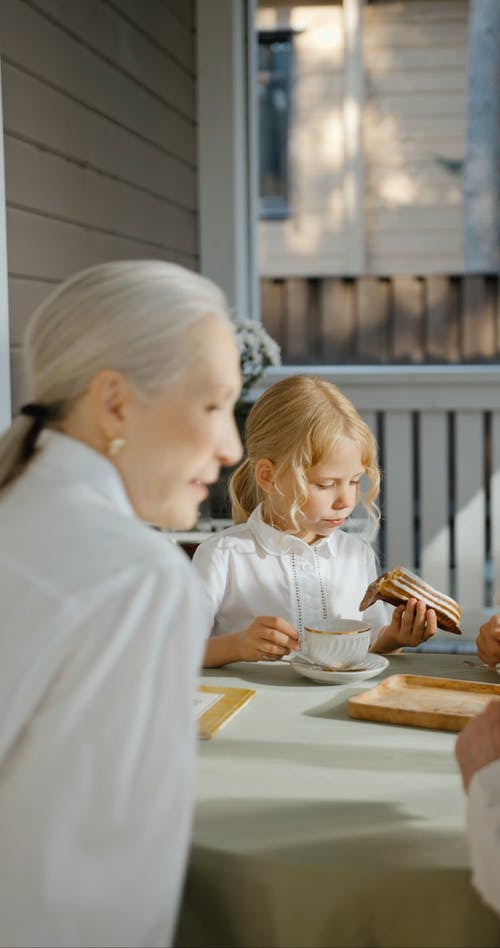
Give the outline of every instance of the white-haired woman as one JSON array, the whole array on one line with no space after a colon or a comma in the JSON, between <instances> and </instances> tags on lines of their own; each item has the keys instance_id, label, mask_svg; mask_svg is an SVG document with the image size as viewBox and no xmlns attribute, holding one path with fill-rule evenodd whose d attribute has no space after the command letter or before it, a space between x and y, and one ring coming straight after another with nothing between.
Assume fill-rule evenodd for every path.
<instances>
[{"instance_id":1,"label":"white-haired woman","mask_svg":"<svg viewBox=\"0 0 500 948\"><path fill-rule=\"evenodd\" d=\"M107 946L168 945L172 940L187 855L192 810L195 745L194 694L197 673L208 630L196 578L187 557L147 524L186 528L195 523L198 507L222 466L237 462L242 449L232 416L240 385L239 360L223 295L211 282L181 267L156 261L106 263L77 274L56 290L33 316L26 337L30 398L0 442L0 867L0 941L2 945Z\"/></svg>"}]
</instances>

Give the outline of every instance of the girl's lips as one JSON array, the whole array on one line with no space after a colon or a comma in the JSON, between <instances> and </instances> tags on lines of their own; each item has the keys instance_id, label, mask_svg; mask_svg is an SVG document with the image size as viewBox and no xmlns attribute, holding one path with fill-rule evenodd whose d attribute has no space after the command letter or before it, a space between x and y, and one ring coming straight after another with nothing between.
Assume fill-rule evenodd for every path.
<instances>
[{"instance_id":1,"label":"girl's lips","mask_svg":"<svg viewBox=\"0 0 500 948\"><path fill-rule=\"evenodd\" d=\"M338 526L344 523L345 519L346 518L337 518L335 519L325 519L324 521L327 525L332 526Z\"/></svg>"}]
</instances>

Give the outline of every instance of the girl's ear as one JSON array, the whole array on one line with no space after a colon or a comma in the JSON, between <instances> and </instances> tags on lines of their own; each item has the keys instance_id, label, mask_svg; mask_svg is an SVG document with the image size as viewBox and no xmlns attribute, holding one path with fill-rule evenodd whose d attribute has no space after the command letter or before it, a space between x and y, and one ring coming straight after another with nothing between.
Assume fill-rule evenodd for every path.
<instances>
[{"instance_id":1,"label":"girl's ear","mask_svg":"<svg viewBox=\"0 0 500 948\"><path fill-rule=\"evenodd\" d=\"M267 493L273 493L275 488L274 480L275 466L273 462L266 458L260 458L255 465L255 479L259 487Z\"/></svg>"}]
</instances>

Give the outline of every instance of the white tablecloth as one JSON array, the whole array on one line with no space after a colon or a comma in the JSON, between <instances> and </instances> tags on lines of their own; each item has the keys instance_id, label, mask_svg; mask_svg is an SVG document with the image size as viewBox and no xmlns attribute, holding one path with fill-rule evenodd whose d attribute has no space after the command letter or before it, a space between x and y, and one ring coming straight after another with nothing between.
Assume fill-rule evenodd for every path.
<instances>
[{"instance_id":1,"label":"white tablecloth","mask_svg":"<svg viewBox=\"0 0 500 948\"><path fill-rule=\"evenodd\" d=\"M500 922L471 888L465 825L465 799L453 753L454 733L357 721L347 717L347 697L375 686L380 679L345 686L321 685L303 679L284 662L274 664L239 664L205 672L203 680L206 684L256 688L258 695L211 740L200 745L197 803L192 852L177 939L178 948L213 946L259 946L287 948L394 946L422 948L458 948L500 945ZM497 673L483 669L477 656L405 654L391 656L387 674L424 674L500 683Z\"/></svg>"}]
</instances>

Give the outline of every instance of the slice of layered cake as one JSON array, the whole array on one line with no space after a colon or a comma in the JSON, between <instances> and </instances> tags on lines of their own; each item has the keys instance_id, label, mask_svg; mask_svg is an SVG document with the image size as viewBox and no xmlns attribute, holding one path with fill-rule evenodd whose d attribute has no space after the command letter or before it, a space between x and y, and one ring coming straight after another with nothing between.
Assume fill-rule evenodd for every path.
<instances>
[{"instance_id":1,"label":"slice of layered cake","mask_svg":"<svg viewBox=\"0 0 500 948\"><path fill-rule=\"evenodd\" d=\"M462 634L459 626L461 611L460 607L454 599L440 592L424 582L421 578L404 567L399 566L389 572L383 573L369 585L359 606L361 613L377 600L382 600L396 606L406 603L411 598L424 601L428 608L435 609L438 627L456 634Z\"/></svg>"}]
</instances>

